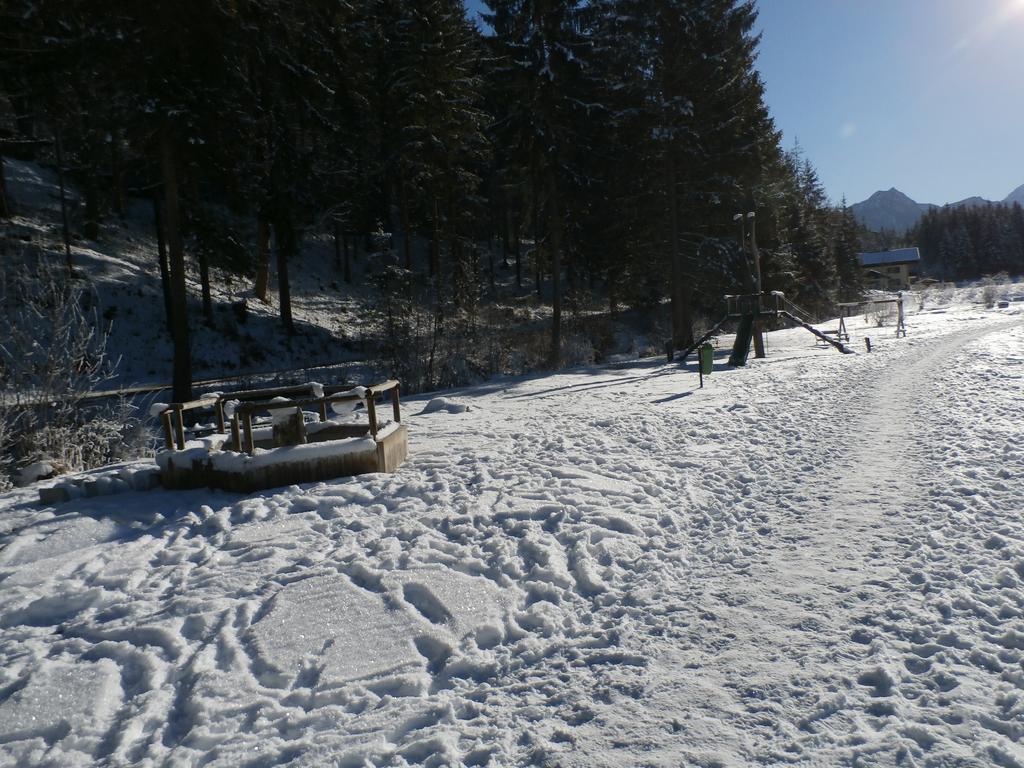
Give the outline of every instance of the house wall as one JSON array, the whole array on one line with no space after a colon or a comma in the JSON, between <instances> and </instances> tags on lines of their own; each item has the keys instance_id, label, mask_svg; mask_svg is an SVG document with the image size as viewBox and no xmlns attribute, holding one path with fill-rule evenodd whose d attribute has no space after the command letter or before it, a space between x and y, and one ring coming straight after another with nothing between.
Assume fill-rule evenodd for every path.
<instances>
[{"instance_id":1,"label":"house wall","mask_svg":"<svg viewBox=\"0 0 1024 768\"><path fill-rule=\"evenodd\" d=\"M913 265L908 263L898 264L881 265L864 268L865 286L879 290L904 290L909 288ZM877 272L882 274L881 278L873 276L870 272Z\"/></svg>"}]
</instances>

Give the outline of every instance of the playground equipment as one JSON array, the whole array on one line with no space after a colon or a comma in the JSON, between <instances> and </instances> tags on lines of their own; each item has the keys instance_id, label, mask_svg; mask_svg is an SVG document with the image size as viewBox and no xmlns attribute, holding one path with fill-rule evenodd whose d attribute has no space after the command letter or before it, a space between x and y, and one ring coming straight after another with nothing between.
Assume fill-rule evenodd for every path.
<instances>
[{"instance_id":1,"label":"playground equipment","mask_svg":"<svg viewBox=\"0 0 1024 768\"><path fill-rule=\"evenodd\" d=\"M847 328L846 320L863 313L866 317L871 309L881 306L895 304L897 311L896 338L907 337L903 293L899 292L895 298L874 299L858 302L845 302L838 305L840 309L840 317L837 338L841 341L849 341L850 337Z\"/></svg>"},{"instance_id":2,"label":"playground equipment","mask_svg":"<svg viewBox=\"0 0 1024 768\"><path fill-rule=\"evenodd\" d=\"M855 354L842 341L813 327L808 320L801 316L805 314L801 309L787 299L781 291L762 293L724 296L728 312L721 320L699 339L682 353L681 360L685 361L688 356L718 332L727 321L739 320L735 341L728 365L739 367L745 365L749 355L756 322L771 319L781 319L791 324L804 328L820 340L834 347L843 354ZM849 340L848 333L845 340Z\"/></svg>"}]
</instances>

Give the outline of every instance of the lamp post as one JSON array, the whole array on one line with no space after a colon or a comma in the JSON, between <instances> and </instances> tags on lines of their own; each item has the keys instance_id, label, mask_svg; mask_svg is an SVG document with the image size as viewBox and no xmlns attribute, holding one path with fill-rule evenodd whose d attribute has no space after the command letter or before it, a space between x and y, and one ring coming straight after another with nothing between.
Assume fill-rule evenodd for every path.
<instances>
[{"instance_id":1,"label":"lamp post","mask_svg":"<svg viewBox=\"0 0 1024 768\"><path fill-rule=\"evenodd\" d=\"M751 249L753 257L755 270L755 289L758 294L762 293L761 271L759 259L759 253L756 240L756 213L752 211L746 214L746 218L750 220L751 224L751 232L750 236L751 242Z\"/></svg>"},{"instance_id":2,"label":"lamp post","mask_svg":"<svg viewBox=\"0 0 1024 768\"><path fill-rule=\"evenodd\" d=\"M733 216L733 220L739 222L740 232L739 241L739 245L742 253L745 255L746 250L745 245L746 235L745 231L744 216L742 213L738 213Z\"/></svg>"},{"instance_id":3,"label":"lamp post","mask_svg":"<svg viewBox=\"0 0 1024 768\"><path fill-rule=\"evenodd\" d=\"M745 214L737 212L732 219L740 223L740 244L741 250L746 256L746 230L745 221L750 220L750 240L753 265L753 279L756 298L756 312L753 325L753 341L755 353L755 358L765 358L764 338L757 317L761 310L761 297L762 289L759 256L756 241L756 212L752 211Z\"/></svg>"},{"instance_id":4,"label":"lamp post","mask_svg":"<svg viewBox=\"0 0 1024 768\"><path fill-rule=\"evenodd\" d=\"M749 211L746 216L750 223L751 250L755 269L755 288L757 296L756 300L759 313L762 307L762 284L759 254L756 239L756 215L755 211ZM753 328L753 338L756 358L762 359L766 357L763 332L755 317Z\"/></svg>"}]
</instances>

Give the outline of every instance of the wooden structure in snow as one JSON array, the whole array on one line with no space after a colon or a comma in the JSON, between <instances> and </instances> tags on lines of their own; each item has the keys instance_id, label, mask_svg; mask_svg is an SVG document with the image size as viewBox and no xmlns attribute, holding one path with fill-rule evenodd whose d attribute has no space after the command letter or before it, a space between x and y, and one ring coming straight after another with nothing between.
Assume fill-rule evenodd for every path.
<instances>
[{"instance_id":1,"label":"wooden structure in snow","mask_svg":"<svg viewBox=\"0 0 1024 768\"><path fill-rule=\"evenodd\" d=\"M896 306L896 338L907 337L906 318L903 297L903 293L899 292L896 297L881 299L877 298L859 302L845 302L838 305L841 312L839 328L839 340L849 340L849 335L846 320L864 312L866 321L870 312L881 306L893 304Z\"/></svg>"},{"instance_id":2,"label":"wooden structure in snow","mask_svg":"<svg viewBox=\"0 0 1024 768\"><path fill-rule=\"evenodd\" d=\"M682 353L683 362L690 354L717 333L728 320L740 320L733 351L728 364L734 366L742 366L746 364L753 335L753 328L756 321L772 318L780 318L794 325L800 326L844 354L854 354L854 352L829 334L814 328L808 320L801 317L802 312L779 291L740 295L728 295L724 297L727 308L727 314L703 336Z\"/></svg>"},{"instance_id":3,"label":"wooden structure in snow","mask_svg":"<svg viewBox=\"0 0 1024 768\"><path fill-rule=\"evenodd\" d=\"M160 414L164 432L165 450L157 455L163 487L179 489L209 487L245 493L268 488L374 472L394 472L407 456L407 429L401 422L399 382L389 381L369 387L327 388L318 385L220 394L184 403L170 404ZM184 413L201 409L212 409L217 420L207 434L190 441L185 440ZM393 419L381 418L376 399L389 394ZM365 422L354 419L357 405L365 406ZM317 421L307 423L307 416L312 413Z\"/></svg>"}]
</instances>

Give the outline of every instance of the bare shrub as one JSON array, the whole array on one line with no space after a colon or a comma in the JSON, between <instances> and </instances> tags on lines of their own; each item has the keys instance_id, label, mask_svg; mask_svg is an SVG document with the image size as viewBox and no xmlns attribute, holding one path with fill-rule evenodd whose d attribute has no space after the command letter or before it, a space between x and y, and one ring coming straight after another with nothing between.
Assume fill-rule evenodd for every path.
<instances>
[{"instance_id":1,"label":"bare shrub","mask_svg":"<svg viewBox=\"0 0 1024 768\"><path fill-rule=\"evenodd\" d=\"M994 275L985 277L982 283L981 300L988 309L994 308L997 302L1003 300L1007 294L1007 285L1010 281L1009 275L1005 271Z\"/></svg>"},{"instance_id":2,"label":"bare shrub","mask_svg":"<svg viewBox=\"0 0 1024 768\"><path fill-rule=\"evenodd\" d=\"M9 484L19 468L44 460L60 470L81 470L140 455L147 441L144 429L132 405L125 401L86 406L85 395L110 381L111 370L105 355L106 336L92 307L98 306L94 296L62 271L37 262L34 267L26 264L0 272L0 466L1 484Z\"/></svg>"},{"instance_id":3,"label":"bare shrub","mask_svg":"<svg viewBox=\"0 0 1024 768\"><path fill-rule=\"evenodd\" d=\"M589 337L582 333L570 333L561 340L561 364L570 367L574 367L593 364L595 360L595 350L594 345Z\"/></svg>"},{"instance_id":4,"label":"bare shrub","mask_svg":"<svg viewBox=\"0 0 1024 768\"><path fill-rule=\"evenodd\" d=\"M985 285L982 290L982 301L989 310L994 307L996 303L998 295L998 290L996 285L990 283Z\"/></svg>"},{"instance_id":5,"label":"bare shrub","mask_svg":"<svg viewBox=\"0 0 1024 768\"><path fill-rule=\"evenodd\" d=\"M956 298L957 289L955 283L947 282L935 285L927 289L927 299L929 304L940 307L952 304Z\"/></svg>"}]
</instances>

